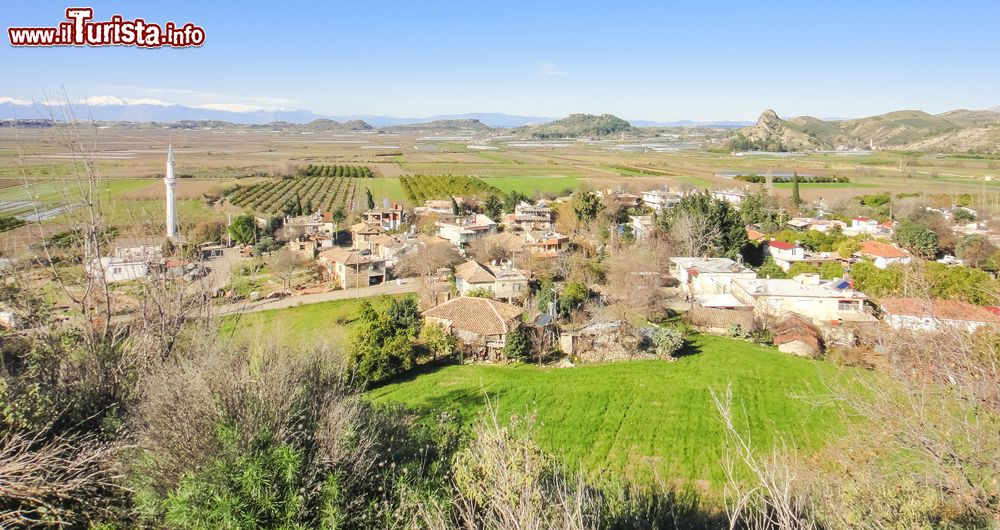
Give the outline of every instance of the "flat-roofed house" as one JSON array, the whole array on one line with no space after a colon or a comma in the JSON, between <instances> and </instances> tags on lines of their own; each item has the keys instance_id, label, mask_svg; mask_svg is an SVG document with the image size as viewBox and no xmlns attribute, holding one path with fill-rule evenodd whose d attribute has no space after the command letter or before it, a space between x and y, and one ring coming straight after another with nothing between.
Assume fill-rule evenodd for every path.
<instances>
[{"instance_id":1,"label":"flat-roofed house","mask_svg":"<svg viewBox=\"0 0 1000 530\"><path fill-rule=\"evenodd\" d=\"M465 344L473 347L481 358L496 361L504 359L502 353L508 333L520 325L520 318L523 313L523 308L486 298L470 297L464 296L452 299L423 312L422 315L427 323L436 323L443 326Z\"/></svg>"},{"instance_id":2,"label":"flat-roofed house","mask_svg":"<svg viewBox=\"0 0 1000 530\"><path fill-rule=\"evenodd\" d=\"M450 221L439 221L435 223L438 236L449 241L456 246L462 248L466 247L471 241L477 238L496 233L497 231L497 224L484 214L472 214L470 215L456 218Z\"/></svg>"},{"instance_id":3,"label":"flat-roofed house","mask_svg":"<svg viewBox=\"0 0 1000 530\"><path fill-rule=\"evenodd\" d=\"M679 280L681 286L689 297L730 293L733 281L737 279L756 279L756 272L728 258L686 257L671 257L670 262L670 274Z\"/></svg>"},{"instance_id":4,"label":"flat-roofed house","mask_svg":"<svg viewBox=\"0 0 1000 530\"><path fill-rule=\"evenodd\" d=\"M782 317L792 313L806 317L817 323L826 324L844 322L874 322L875 318L870 315L865 307L866 295L853 289L851 281L846 279L834 280L822 280L818 274L800 274L791 279L737 279L733 281L732 294L742 301L754 307L755 313L762 319Z\"/></svg>"},{"instance_id":5,"label":"flat-roofed house","mask_svg":"<svg viewBox=\"0 0 1000 530\"><path fill-rule=\"evenodd\" d=\"M386 275L385 260L372 254L370 250L358 250L342 248L333 248L319 253L317 261L325 267L330 278L339 287L345 289L368 286L383 283Z\"/></svg>"},{"instance_id":6,"label":"flat-roofed house","mask_svg":"<svg viewBox=\"0 0 1000 530\"><path fill-rule=\"evenodd\" d=\"M521 202L515 208L513 213L504 216L503 221L504 225L510 228L524 230L549 230L552 228L554 215L552 209L545 205L535 205L525 202Z\"/></svg>"},{"instance_id":7,"label":"flat-roofed house","mask_svg":"<svg viewBox=\"0 0 1000 530\"><path fill-rule=\"evenodd\" d=\"M87 264L85 268L88 274L94 278L103 278L104 282L110 284L141 279L146 277L154 266L148 260L132 260L115 257L101 257L90 260Z\"/></svg>"},{"instance_id":8,"label":"flat-roofed house","mask_svg":"<svg viewBox=\"0 0 1000 530\"><path fill-rule=\"evenodd\" d=\"M714 190L711 192L711 196L716 199L725 201L735 206L739 206L747 196L746 190L732 189L726 190Z\"/></svg>"},{"instance_id":9,"label":"flat-roofed house","mask_svg":"<svg viewBox=\"0 0 1000 530\"><path fill-rule=\"evenodd\" d=\"M866 217L856 217L851 219L851 225L844 231L850 235L865 234L872 235L877 235L880 231L879 222L874 219Z\"/></svg>"},{"instance_id":10,"label":"flat-roofed house","mask_svg":"<svg viewBox=\"0 0 1000 530\"><path fill-rule=\"evenodd\" d=\"M565 254L569 247L569 237L551 230L533 230L524 232L524 247L532 255L543 257L556 257Z\"/></svg>"},{"instance_id":11,"label":"flat-roofed house","mask_svg":"<svg viewBox=\"0 0 1000 530\"><path fill-rule=\"evenodd\" d=\"M681 201L682 197L681 195L670 191L669 187L663 187L665 188L650 190L642 193L642 199L643 203L653 209L657 212L674 207Z\"/></svg>"},{"instance_id":12,"label":"flat-roofed house","mask_svg":"<svg viewBox=\"0 0 1000 530\"><path fill-rule=\"evenodd\" d=\"M648 238L652 233L654 229L654 216L650 215L630 215L629 217L634 238L638 241Z\"/></svg>"}]
</instances>

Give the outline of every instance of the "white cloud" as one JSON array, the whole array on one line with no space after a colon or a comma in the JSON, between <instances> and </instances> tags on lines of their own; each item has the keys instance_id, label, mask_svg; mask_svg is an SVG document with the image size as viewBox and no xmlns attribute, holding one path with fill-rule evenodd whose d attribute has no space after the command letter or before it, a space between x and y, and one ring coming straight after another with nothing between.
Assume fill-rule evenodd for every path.
<instances>
[{"instance_id":1,"label":"white cloud","mask_svg":"<svg viewBox=\"0 0 1000 530\"><path fill-rule=\"evenodd\" d=\"M536 67L538 72L542 75L548 77L561 77L567 75L567 71L559 68L555 65L551 63L539 63Z\"/></svg>"},{"instance_id":2,"label":"white cloud","mask_svg":"<svg viewBox=\"0 0 1000 530\"><path fill-rule=\"evenodd\" d=\"M0 104L28 105L30 105L33 103L31 101L27 100L4 96L0 96Z\"/></svg>"}]
</instances>

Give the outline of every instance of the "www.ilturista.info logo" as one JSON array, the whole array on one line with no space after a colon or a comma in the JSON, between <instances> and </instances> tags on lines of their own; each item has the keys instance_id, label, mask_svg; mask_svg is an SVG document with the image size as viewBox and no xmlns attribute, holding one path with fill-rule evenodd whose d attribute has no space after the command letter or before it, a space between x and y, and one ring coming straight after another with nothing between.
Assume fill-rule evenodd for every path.
<instances>
[{"instance_id":1,"label":"www.ilturista.info logo","mask_svg":"<svg viewBox=\"0 0 1000 530\"><path fill-rule=\"evenodd\" d=\"M173 47L197 47L203 44L206 37L204 29L191 23L179 26L172 22L168 22L162 25L147 22L140 18L125 21L121 15L113 15L109 21L101 22L92 22L94 9L72 7L65 10L66 21L61 22L55 27L11 27L7 30L11 45L17 47L62 46L136 46L146 48Z\"/></svg>"}]
</instances>

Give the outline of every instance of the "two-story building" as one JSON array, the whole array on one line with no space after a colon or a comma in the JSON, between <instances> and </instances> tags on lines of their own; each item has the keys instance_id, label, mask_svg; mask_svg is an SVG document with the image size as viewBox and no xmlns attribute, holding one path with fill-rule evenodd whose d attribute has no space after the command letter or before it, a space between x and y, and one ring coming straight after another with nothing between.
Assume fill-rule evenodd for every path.
<instances>
[{"instance_id":1,"label":"two-story building","mask_svg":"<svg viewBox=\"0 0 1000 530\"><path fill-rule=\"evenodd\" d=\"M736 298L753 307L756 315L763 320L778 318L793 313L806 317L818 324L827 324L845 322L875 322L874 318L865 307L866 295L853 289L852 282L846 279L834 280L822 280L818 274L800 274L791 279L737 279L733 281L732 293Z\"/></svg>"},{"instance_id":2,"label":"two-story building","mask_svg":"<svg viewBox=\"0 0 1000 530\"><path fill-rule=\"evenodd\" d=\"M449 241L454 245L460 248L464 248L472 241L477 238L497 233L497 224L484 214L470 214L472 215L458 217L453 220L436 222L437 236Z\"/></svg>"},{"instance_id":3,"label":"two-story building","mask_svg":"<svg viewBox=\"0 0 1000 530\"><path fill-rule=\"evenodd\" d=\"M543 257L556 257L565 254L569 247L569 237L552 230L534 230L524 232L524 243L523 248L533 255Z\"/></svg>"},{"instance_id":4,"label":"two-story building","mask_svg":"<svg viewBox=\"0 0 1000 530\"><path fill-rule=\"evenodd\" d=\"M469 260L455 268L455 282L456 288L462 295L466 295L473 291L486 290L492 291L494 298L508 301L523 299L528 293L528 285L529 279L526 273L513 267L512 263L508 261L482 264L473 260Z\"/></svg>"},{"instance_id":5,"label":"two-story building","mask_svg":"<svg viewBox=\"0 0 1000 530\"><path fill-rule=\"evenodd\" d=\"M670 274L678 280L686 295L692 297L703 295L726 294L730 293L733 281L737 279L756 279L756 273L742 264L727 258L689 257L671 257L670 262Z\"/></svg>"},{"instance_id":6,"label":"two-story building","mask_svg":"<svg viewBox=\"0 0 1000 530\"><path fill-rule=\"evenodd\" d=\"M730 189L726 190L713 190L711 193L712 198L725 201L735 206L739 206L748 195L748 191L737 189Z\"/></svg>"},{"instance_id":7,"label":"two-story building","mask_svg":"<svg viewBox=\"0 0 1000 530\"><path fill-rule=\"evenodd\" d=\"M405 219L405 213L401 205L394 203L388 208L374 208L363 213L362 218L367 225L378 226L385 231L395 231L400 229Z\"/></svg>"},{"instance_id":8,"label":"two-story building","mask_svg":"<svg viewBox=\"0 0 1000 530\"><path fill-rule=\"evenodd\" d=\"M820 265L824 263L837 260L832 254L827 252L817 253L809 251L796 244L773 240L766 242L764 249L765 255L773 259L774 261L782 270L787 272L794 263L803 263L811 265Z\"/></svg>"},{"instance_id":9,"label":"two-story building","mask_svg":"<svg viewBox=\"0 0 1000 530\"><path fill-rule=\"evenodd\" d=\"M549 230L552 228L554 215L552 209L545 205L535 205L525 202L521 202L515 208L513 213L504 216L503 223L506 227L513 229L528 230Z\"/></svg>"},{"instance_id":10,"label":"two-story building","mask_svg":"<svg viewBox=\"0 0 1000 530\"><path fill-rule=\"evenodd\" d=\"M849 227L844 230L849 235L857 235L861 234L874 235L878 235L881 230L879 226L879 222L875 219L864 217L856 217L851 219L851 223Z\"/></svg>"},{"instance_id":11,"label":"two-story building","mask_svg":"<svg viewBox=\"0 0 1000 530\"><path fill-rule=\"evenodd\" d=\"M654 229L654 217L651 215L630 215L629 217L631 230L634 238L638 241L648 238L652 233Z\"/></svg>"},{"instance_id":12,"label":"two-story building","mask_svg":"<svg viewBox=\"0 0 1000 530\"><path fill-rule=\"evenodd\" d=\"M370 250L359 250L340 248L333 248L319 253L317 260L325 269L329 278L340 288L345 289L368 286L383 283L386 277L385 260L372 254Z\"/></svg>"},{"instance_id":13,"label":"two-story building","mask_svg":"<svg viewBox=\"0 0 1000 530\"><path fill-rule=\"evenodd\" d=\"M642 203L658 212L662 210L674 207L681 201L682 197L681 195L670 191L668 186L663 188L646 191L642 193Z\"/></svg>"}]
</instances>

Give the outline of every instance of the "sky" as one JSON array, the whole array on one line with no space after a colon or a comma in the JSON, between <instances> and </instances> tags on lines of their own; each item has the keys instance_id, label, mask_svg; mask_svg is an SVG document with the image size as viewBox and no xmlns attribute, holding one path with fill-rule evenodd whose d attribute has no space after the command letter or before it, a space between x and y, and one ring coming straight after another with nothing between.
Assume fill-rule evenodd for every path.
<instances>
[{"instance_id":1,"label":"sky","mask_svg":"<svg viewBox=\"0 0 1000 530\"><path fill-rule=\"evenodd\" d=\"M196 49L143 49L132 47L94 47L16 48L0 42L0 98L42 101L64 93L71 99L112 97L224 108L307 109L327 116L364 114L405 117L482 112L558 117L573 113L611 113L631 120L747 120L772 107L782 116L856 117L914 108L934 113L959 108L983 109L1000 105L1000 2L745 1L633 2L539 1L406 1L241 2L230 5L211 1L57 3L45 0L8 3L0 13L1 26L56 26L69 5L93 7L98 22L115 15L155 22L195 23L206 30L206 44Z\"/></svg>"}]
</instances>

